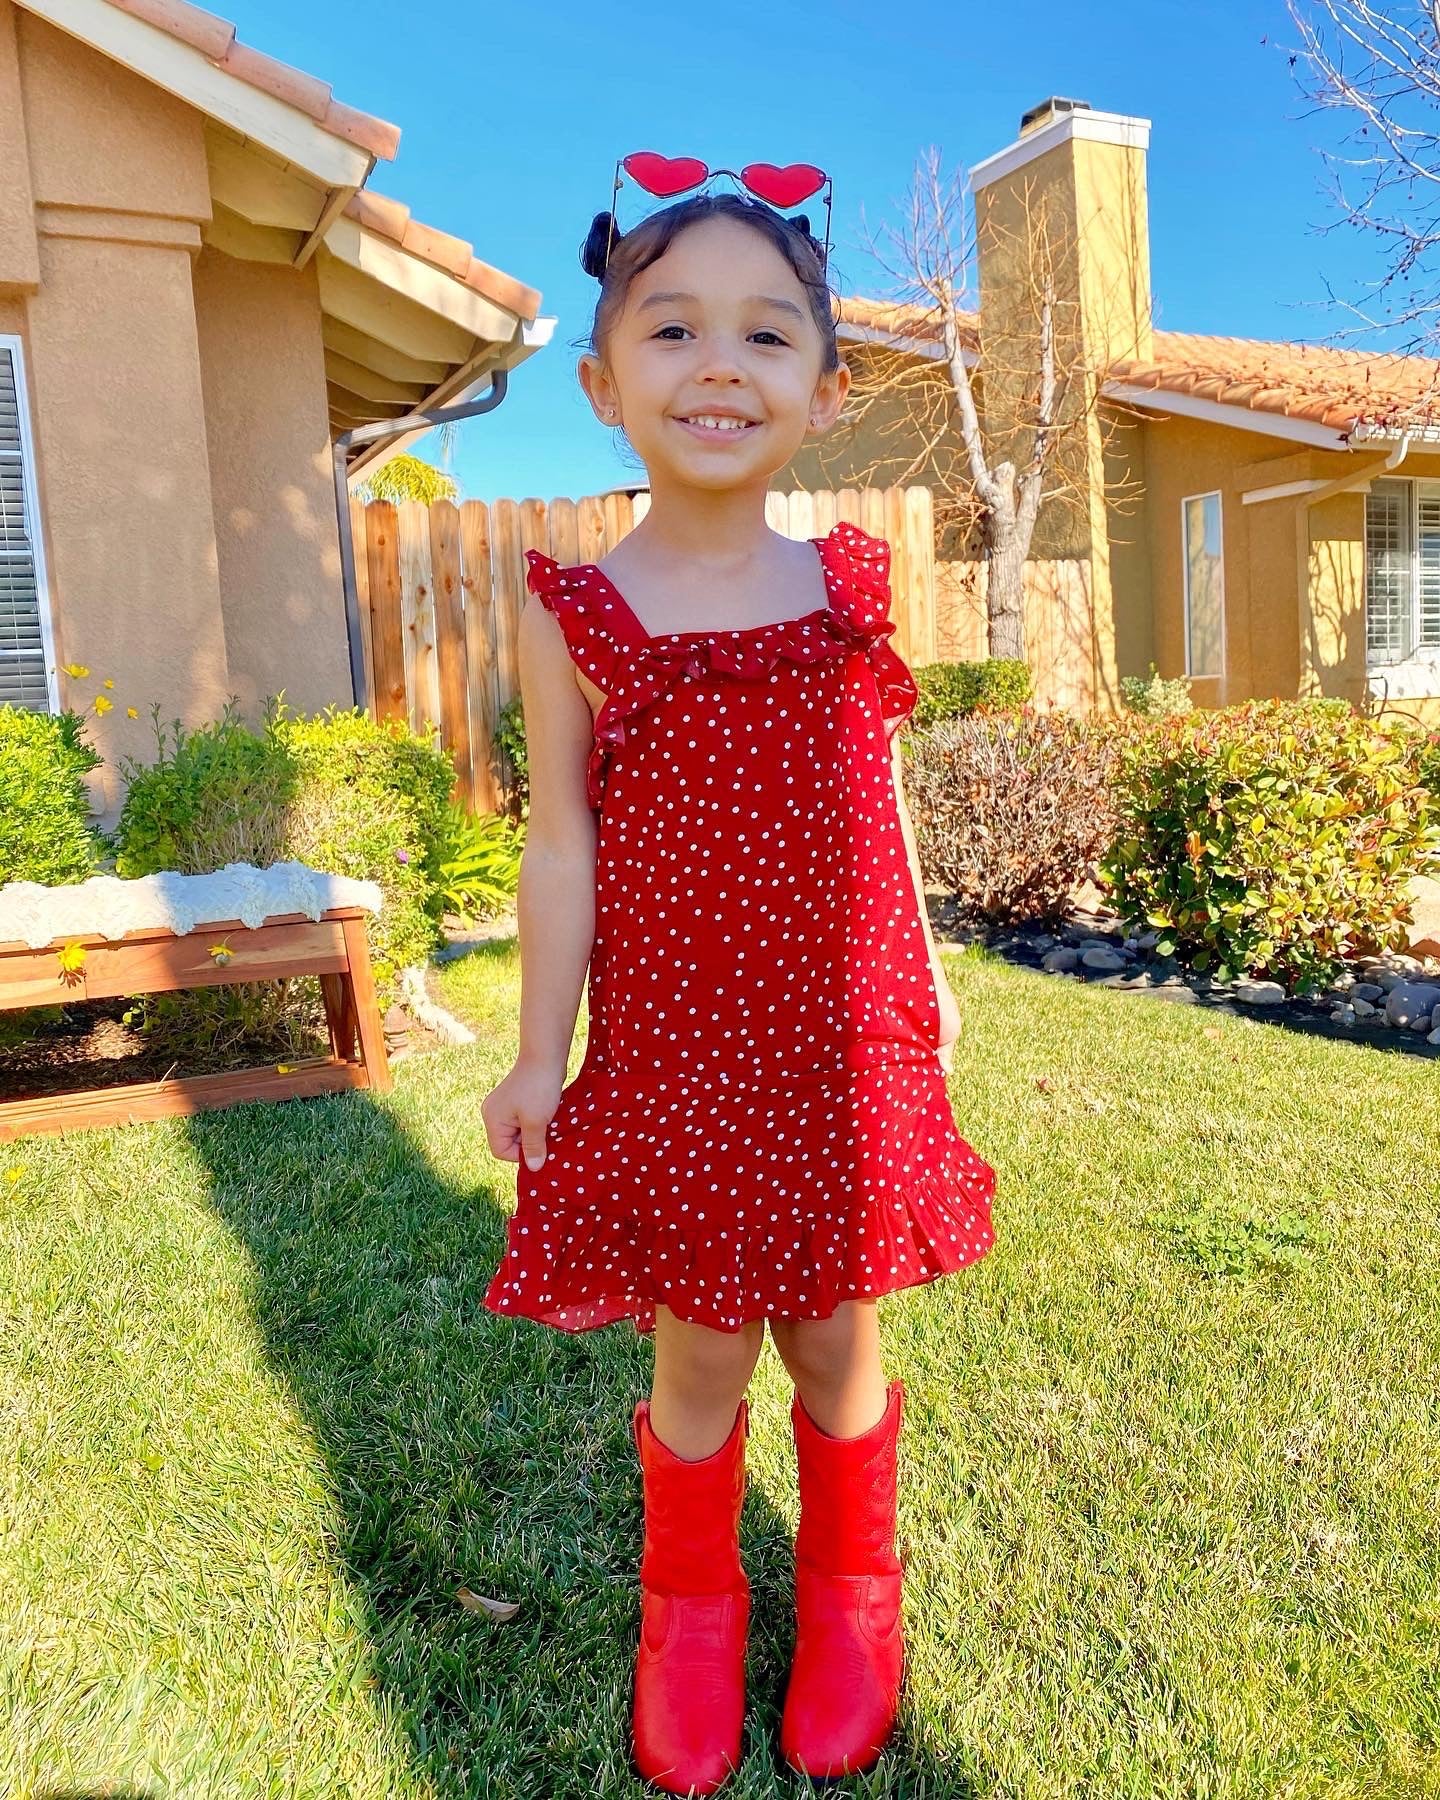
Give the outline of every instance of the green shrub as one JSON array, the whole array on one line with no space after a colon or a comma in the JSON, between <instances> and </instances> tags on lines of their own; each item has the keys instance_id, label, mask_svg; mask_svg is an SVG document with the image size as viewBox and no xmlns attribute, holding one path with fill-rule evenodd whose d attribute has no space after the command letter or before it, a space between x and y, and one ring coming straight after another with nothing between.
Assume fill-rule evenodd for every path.
<instances>
[{"instance_id":1,"label":"green shrub","mask_svg":"<svg viewBox=\"0 0 1440 1800\"><path fill-rule=\"evenodd\" d=\"M240 719L230 704L220 719L190 730L176 720L168 728L152 708L157 751L153 763L126 756L118 764L127 789L117 833L116 871L129 880L167 869L188 874L208 873L236 861L263 867L283 857L295 780L291 759L269 731L255 732Z\"/></svg>"},{"instance_id":2,"label":"green shrub","mask_svg":"<svg viewBox=\"0 0 1440 1800\"><path fill-rule=\"evenodd\" d=\"M1436 799L1440 802L1440 730L1428 734L1419 745L1418 754L1419 779Z\"/></svg>"},{"instance_id":3,"label":"green shrub","mask_svg":"<svg viewBox=\"0 0 1440 1800\"><path fill-rule=\"evenodd\" d=\"M442 910L456 914L464 924L505 910L513 901L517 891L524 832L500 815L473 816L457 805L451 805L446 812L442 836L436 840L432 853L435 884Z\"/></svg>"},{"instance_id":4,"label":"green shrub","mask_svg":"<svg viewBox=\"0 0 1440 1800\"><path fill-rule=\"evenodd\" d=\"M277 704L258 731L248 726L228 707L222 719L191 731L176 723L167 730L157 723L157 759L149 765L127 758L120 767L129 787L117 831L119 873L130 878L167 868L205 873L232 861L301 861L323 870L374 881L383 889L384 911L370 922L370 943L382 987L400 966L424 959L435 942L439 900L433 884L432 846L440 838L455 771L432 740L415 736L404 724L334 707L314 717L291 716Z\"/></svg>"},{"instance_id":5,"label":"green shrub","mask_svg":"<svg viewBox=\"0 0 1440 1800\"><path fill-rule=\"evenodd\" d=\"M1349 707L1269 701L1154 723L1123 746L1115 779L1120 826L1102 869L1123 914L1162 930L1161 951L1177 950L1197 968L1227 977L1244 972L1269 975L1292 984L1326 980L1353 951L1402 943L1408 883L1440 848L1435 809L1419 780L1419 756L1412 738L1380 729Z\"/></svg>"},{"instance_id":6,"label":"green shrub","mask_svg":"<svg viewBox=\"0 0 1440 1800\"><path fill-rule=\"evenodd\" d=\"M1419 725L1408 718L1403 718L1397 729L1408 735L1415 748L1420 774L1420 783L1440 802L1440 728L1433 725Z\"/></svg>"},{"instance_id":7,"label":"green shrub","mask_svg":"<svg viewBox=\"0 0 1440 1800\"><path fill-rule=\"evenodd\" d=\"M95 870L104 842L92 825L84 775L99 765L102 757L83 739L84 720L74 713L46 714L0 705L0 886L15 879L55 885L82 881Z\"/></svg>"},{"instance_id":8,"label":"green shrub","mask_svg":"<svg viewBox=\"0 0 1440 1800\"><path fill-rule=\"evenodd\" d=\"M978 711L911 736L905 784L924 879L952 890L965 913L996 924L1056 918L1065 913L1071 892L1111 841L1115 825L1108 782L1117 755L1113 733L1060 712L1042 712L1026 707L1013 711Z\"/></svg>"},{"instance_id":9,"label":"green shrub","mask_svg":"<svg viewBox=\"0 0 1440 1800\"><path fill-rule=\"evenodd\" d=\"M435 890L432 846L443 834L447 802L455 780L454 766L435 741L415 735L400 721L377 721L361 711L331 709L310 718L273 716L268 733L288 755L295 780L282 854L327 871L376 881L384 894L384 911L371 922L370 939L379 978L384 984L402 966L424 961L438 940L438 897Z\"/></svg>"},{"instance_id":10,"label":"green shrub","mask_svg":"<svg viewBox=\"0 0 1440 1800\"><path fill-rule=\"evenodd\" d=\"M507 810L512 818L519 820L528 804L528 762L524 715L520 696L517 694L501 708L493 738L494 745L501 753L501 768L509 771L506 786Z\"/></svg>"},{"instance_id":11,"label":"green shrub","mask_svg":"<svg viewBox=\"0 0 1440 1800\"><path fill-rule=\"evenodd\" d=\"M945 719L961 717L983 707L1008 708L1023 706L1032 697L1033 687L1030 671L1024 661L994 658L975 662L936 662L913 670L919 695L911 723L912 730L922 730Z\"/></svg>"},{"instance_id":12,"label":"green shrub","mask_svg":"<svg viewBox=\"0 0 1440 1800\"><path fill-rule=\"evenodd\" d=\"M1156 665L1152 661L1147 677L1122 676L1119 683L1123 705L1130 711L1146 716L1159 717L1185 714L1193 709L1189 680L1185 678L1165 678L1160 676Z\"/></svg>"}]
</instances>

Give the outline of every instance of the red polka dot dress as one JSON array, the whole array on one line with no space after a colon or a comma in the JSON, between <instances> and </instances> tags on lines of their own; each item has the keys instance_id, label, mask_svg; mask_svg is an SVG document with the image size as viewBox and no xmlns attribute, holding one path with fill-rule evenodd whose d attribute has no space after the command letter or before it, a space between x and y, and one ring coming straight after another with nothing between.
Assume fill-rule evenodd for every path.
<instances>
[{"instance_id":1,"label":"red polka dot dress","mask_svg":"<svg viewBox=\"0 0 1440 1800\"><path fill-rule=\"evenodd\" d=\"M596 565L565 566L529 550L528 587L559 620L573 660L605 694L588 767L589 802L597 813L596 930L587 983L589 1037L582 1065L562 1093L539 1171L517 1164L517 1204L485 1306L575 1332L626 1319L650 1333L659 1301L684 1319L731 1331L757 1318L825 1318L843 1301L923 1283L975 1261L991 1247L994 1171L957 1133L938 1056L939 1010L893 787L889 740L918 698L911 673L890 644L889 544L843 522L815 544L827 583L824 609L765 627L650 635Z\"/></svg>"}]
</instances>

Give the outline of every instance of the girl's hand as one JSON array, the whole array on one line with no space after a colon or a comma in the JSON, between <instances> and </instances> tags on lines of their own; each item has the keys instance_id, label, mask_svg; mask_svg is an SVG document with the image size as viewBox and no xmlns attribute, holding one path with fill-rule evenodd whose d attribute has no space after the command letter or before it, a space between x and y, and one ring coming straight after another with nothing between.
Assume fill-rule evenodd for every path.
<instances>
[{"instance_id":1,"label":"girl's hand","mask_svg":"<svg viewBox=\"0 0 1440 1800\"><path fill-rule=\"evenodd\" d=\"M498 1159L519 1162L522 1156L528 1169L535 1171L542 1167L546 1154L546 1129L557 1108L564 1083L564 1070L518 1059L509 1072L482 1101L480 1111L491 1151Z\"/></svg>"},{"instance_id":2,"label":"girl's hand","mask_svg":"<svg viewBox=\"0 0 1440 1800\"><path fill-rule=\"evenodd\" d=\"M936 957L934 969L935 986L940 1019L937 1052L942 1068L949 1074L953 1066L954 1046L962 1030L962 1020L959 1008L944 973L943 967Z\"/></svg>"}]
</instances>

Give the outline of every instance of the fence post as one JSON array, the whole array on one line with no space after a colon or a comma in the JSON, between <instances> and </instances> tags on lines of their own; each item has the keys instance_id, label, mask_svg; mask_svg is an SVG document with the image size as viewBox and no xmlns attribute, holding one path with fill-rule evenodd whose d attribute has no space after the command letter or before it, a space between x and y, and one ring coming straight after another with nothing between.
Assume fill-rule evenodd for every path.
<instances>
[{"instance_id":1,"label":"fence post","mask_svg":"<svg viewBox=\"0 0 1440 1800\"><path fill-rule=\"evenodd\" d=\"M366 540L374 680L374 708L378 718L408 720L397 517L395 505L375 500L366 510Z\"/></svg>"},{"instance_id":2,"label":"fence post","mask_svg":"<svg viewBox=\"0 0 1440 1800\"><path fill-rule=\"evenodd\" d=\"M458 798L471 811L475 802L466 672L465 626L461 580L460 514L454 503L442 500L430 507L431 568L438 676L441 741L456 767Z\"/></svg>"}]
</instances>

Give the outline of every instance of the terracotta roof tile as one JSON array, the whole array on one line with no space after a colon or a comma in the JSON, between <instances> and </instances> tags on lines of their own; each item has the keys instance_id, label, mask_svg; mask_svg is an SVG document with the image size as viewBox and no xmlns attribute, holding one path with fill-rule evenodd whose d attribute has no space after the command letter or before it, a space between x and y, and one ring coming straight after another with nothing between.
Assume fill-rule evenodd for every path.
<instances>
[{"instance_id":1,"label":"terracotta roof tile","mask_svg":"<svg viewBox=\"0 0 1440 1800\"><path fill-rule=\"evenodd\" d=\"M184 0L107 0L114 8L151 25L193 48L238 79L303 112L324 129L384 160L393 160L399 143L399 128L382 119L336 101L327 84L238 41L234 25Z\"/></svg>"},{"instance_id":2,"label":"terracotta roof tile","mask_svg":"<svg viewBox=\"0 0 1440 1800\"><path fill-rule=\"evenodd\" d=\"M477 258L468 242L417 222L402 202L362 189L348 200L344 213L372 231L465 283L469 288L528 321L537 317L542 297L540 292Z\"/></svg>"},{"instance_id":3,"label":"terracotta roof tile","mask_svg":"<svg viewBox=\"0 0 1440 1800\"><path fill-rule=\"evenodd\" d=\"M848 324L868 330L884 332L917 340L940 343L940 332L937 318L932 310L908 303L887 302L860 296L840 296L836 310L837 324ZM962 340L971 349L978 341L979 314L963 312L959 316Z\"/></svg>"},{"instance_id":4,"label":"terracotta roof tile","mask_svg":"<svg viewBox=\"0 0 1440 1800\"><path fill-rule=\"evenodd\" d=\"M1423 357L1185 333L1156 331L1149 359L1121 361L1112 366L1111 378L1132 387L1205 398L1224 404L1318 423L1345 434L1362 426L1381 431L1440 424L1440 361Z\"/></svg>"},{"instance_id":5,"label":"terracotta roof tile","mask_svg":"<svg viewBox=\"0 0 1440 1800\"><path fill-rule=\"evenodd\" d=\"M1130 387L1202 398L1218 403L1318 423L1345 434L1363 427L1374 433L1440 425L1440 361L1424 357L1156 330L1149 359L1118 360L1109 377ZM837 322L933 342L939 336L933 311L915 305L889 303L847 295L838 301ZM972 346L978 343L979 315L968 312L959 315L963 334Z\"/></svg>"}]
</instances>

